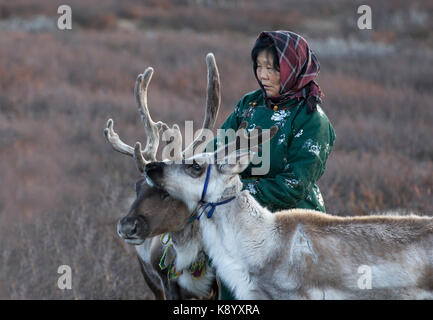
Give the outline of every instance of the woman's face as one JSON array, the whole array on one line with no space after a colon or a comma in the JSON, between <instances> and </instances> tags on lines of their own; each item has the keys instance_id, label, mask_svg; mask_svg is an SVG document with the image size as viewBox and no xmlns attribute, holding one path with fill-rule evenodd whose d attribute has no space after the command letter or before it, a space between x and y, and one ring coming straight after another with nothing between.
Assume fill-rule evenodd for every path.
<instances>
[{"instance_id":1,"label":"woman's face","mask_svg":"<svg viewBox=\"0 0 433 320\"><path fill-rule=\"evenodd\" d=\"M262 84L265 90L268 97L274 97L279 95L280 87L280 72L273 67L273 56L269 53L264 50L258 54L257 59L257 66L256 73L257 77Z\"/></svg>"}]
</instances>

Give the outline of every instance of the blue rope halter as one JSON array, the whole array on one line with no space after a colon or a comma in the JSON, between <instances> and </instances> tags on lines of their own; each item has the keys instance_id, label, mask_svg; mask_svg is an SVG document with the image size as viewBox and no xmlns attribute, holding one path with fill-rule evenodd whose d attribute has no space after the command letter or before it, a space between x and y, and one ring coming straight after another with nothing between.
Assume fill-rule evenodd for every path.
<instances>
[{"instance_id":1,"label":"blue rope halter","mask_svg":"<svg viewBox=\"0 0 433 320\"><path fill-rule=\"evenodd\" d=\"M197 220L200 220L201 215L205 212L208 207L212 208L207 212L207 218L211 218L215 210L216 206L222 205L227 203L231 201L237 197L233 196L229 198L219 202L208 202L204 200L204 199L206 195L210 175L211 165L208 165L205 182L202 193L201 198L199 202L200 204L204 205L204 207L201 212L197 217ZM189 222L192 222L195 218L196 217L191 217Z\"/></svg>"}]
</instances>

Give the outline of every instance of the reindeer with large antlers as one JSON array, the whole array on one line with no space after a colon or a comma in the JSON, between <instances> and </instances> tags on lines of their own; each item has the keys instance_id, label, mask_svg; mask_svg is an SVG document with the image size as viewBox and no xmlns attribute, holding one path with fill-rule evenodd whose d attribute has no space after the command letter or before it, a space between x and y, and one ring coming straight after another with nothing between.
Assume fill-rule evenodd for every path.
<instances>
[{"instance_id":1,"label":"reindeer with large antlers","mask_svg":"<svg viewBox=\"0 0 433 320\"><path fill-rule=\"evenodd\" d=\"M274 214L262 207L246 190L242 191L242 184L238 175L247 167L252 153L237 151L227 158L236 160L229 163L213 163L213 156L205 153L194 156L195 166L170 162L155 162L146 165L145 170L148 176L159 188L168 192L172 197L183 201L192 213L205 204L226 203L221 206L211 206L212 213L200 218L204 247L221 279L232 289L238 299L433 299L433 218L418 216L384 216L338 217L311 210L299 209L281 211ZM363 284L363 274L369 278ZM184 225L183 220L179 219L179 224ZM185 183L191 187L184 188Z\"/></svg>"},{"instance_id":2,"label":"reindeer with large antlers","mask_svg":"<svg viewBox=\"0 0 433 320\"><path fill-rule=\"evenodd\" d=\"M209 265L202 247L201 233L197 221L187 222L191 214L183 203L170 197L168 193L154 186L150 180L143 177L136 184L136 198L126 216L119 220L117 228L119 236L123 238L126 242L135 246L143 277L157 299L210 298L216 291L215 274L214 268ZM193 152L203 142L201 134L182 152L182 136L176 123L171 129L162 121L154 122L150 115L147 102L147 96L148 86L154 70L149 67L144 73L139 75L136 81L134 93L147 138L145 149L142 151L140 141L133 147L123 142L113 128L113 119L108 119L104 133L106 138L115 150L134 158L138 170L143 173L146 164L156 161L156 155L159 147L160 133L171 137L169 143L173 143L174 159L183 159L185 155ZM208 72L208 76L205 117L202 129L213 129L221 101L219 74L213 54L208 54L206 58ZM172 241L163 244L158 235L167 233Z\"/></svg>"}]
</instances>

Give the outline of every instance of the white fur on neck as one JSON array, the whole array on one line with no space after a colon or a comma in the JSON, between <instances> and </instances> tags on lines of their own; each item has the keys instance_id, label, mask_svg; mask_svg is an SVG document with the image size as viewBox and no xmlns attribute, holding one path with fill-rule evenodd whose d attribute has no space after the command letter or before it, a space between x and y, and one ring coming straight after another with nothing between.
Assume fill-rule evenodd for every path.
<instances>
[{"instance_id":1,"label":"white fur on neck","mask_svg":"<svg viewBox=\"0 0 433 320\"><path fill-rule=\"evenodd\" d=\"M180 270L181 269L188 268L196 259L201 250L203 250L203 244L201 235L201 231L193 240L186 243L172 243L177 253L177 256L175 264L176 269ZM228 197L239 195L242 188L242 183L237 175L229 182L231 182L226 189L225 189L220 197L221 199L230 198Z\"/></svg>"},{"instance_id":2,"label":"white fur on neck","mask_svg":"<svg viewBox=\"0 0 433 320\"><path fill-rule=\"evenodd\" d=\"M211 258L216 269L222 280L234 291L236 298L241 299L254 299L255 285L249 275L248 270L253 270L258 267L263 267L259 257L259 250L263 250L268 254L273 251L274 247L269 247L268 244L275 243L272 239L278 236L273 228L274 220L273 215L267 210L258 206L254 198L247 191L240 192L236 199L224 205L217 207L211 219L205 217L200 220L203 234L203 240L206 251ZM260 234L248 231L255 230L259 224ZM255 207L255 210L244 210L248 207ZM254 250L249 250L248 247L254 248ZM248 255L249 251L255 254Z\"/></svg>"},{"instance_id":3,"label":"white fur on neck","mask_svg":"<svg viewBox=\"0 0 433 320\"><path fill-rule=\"evenodd\" d=\"M184 239L180 241L174 241L173 246L176 252L175 266L176 270L183 270L183 272L178 279L180 285L195 295L204 297L209 295L211 287L215 278L215 271L213 267L207 266L206 267L204 276L197 278L193 277L189 271L189 267L198 260L200 253L203 249L203 244L201 235L201 231L200 231L186 241ZM192 232L192 225L184 227L184 232Z\"/></svg>"},{"instance_id":4,"label":"white fur on neck","mask_svg":"<svg viewBox=\"0 0 433 320\"><path fill-rule=\"evenodd\" d=\"M202 243L201 239L197 237L199 239L190 239L192 240L185 243L172 244L177 253L176 257L175 266L177 270L183 269L187 269L192 263L196 261L198 255L203 249Z\"/></svg>"}]
</instances>

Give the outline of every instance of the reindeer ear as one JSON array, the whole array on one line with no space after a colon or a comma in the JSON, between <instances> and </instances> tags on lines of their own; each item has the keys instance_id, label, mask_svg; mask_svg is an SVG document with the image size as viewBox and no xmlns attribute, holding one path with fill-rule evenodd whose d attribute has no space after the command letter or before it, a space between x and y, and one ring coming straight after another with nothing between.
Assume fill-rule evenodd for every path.
<instances>
[{"instance_id":1,"label":"reindeer ear","mask_svg":"<svg viewBox=\"0 0 433 320\"><path fill-rule=\"evenodd\" d=\"M218 170L222 173L228 175L233 175L238 174L244 171L252 160L256 152L249 150L237 150L229 155L223 159L223 163L218 164Z\"/></svg>"}]
</instances>

